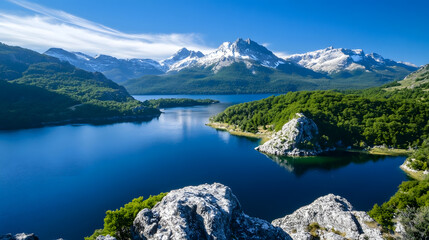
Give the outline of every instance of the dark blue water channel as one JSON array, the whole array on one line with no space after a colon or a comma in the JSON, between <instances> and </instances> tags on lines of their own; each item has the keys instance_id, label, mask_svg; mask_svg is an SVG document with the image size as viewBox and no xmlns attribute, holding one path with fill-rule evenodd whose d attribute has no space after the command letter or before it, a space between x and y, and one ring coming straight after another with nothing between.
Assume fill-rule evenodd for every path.
<instances>
[{"instance_id":1,"label":"dark blue water channel","mask_svg":"<svg viewBox=\"0 0 429 240\"><path fill-rule=\"evenodd\" d=\"M258 144L257 140L235 136L205 126L210 116L220 112L232 104L260 99L268 95L238 95L194 96L184 97L218 99L221 103L208 106L166 109L160 117L144 123L123 123L99 126L87 125L72 125L4 132L0 132L0 233L34 232L43 239L55 239L61 237L67 240L81 239L102 226L106 210L118 208L136 197L152 195L189 185L218 182L230 186L239 199L246 214L269 220L283 216L325 194L334 193L346 197L358 210L369 210L373 204L385 201L395 192L397 187L407 177L399 168L405 157L379 157L362 154L339 154L335 156L300 159L284 159L275 161L254 150ZM167 96L135 96L142 100Z\"/></svg>"}]
</instances>

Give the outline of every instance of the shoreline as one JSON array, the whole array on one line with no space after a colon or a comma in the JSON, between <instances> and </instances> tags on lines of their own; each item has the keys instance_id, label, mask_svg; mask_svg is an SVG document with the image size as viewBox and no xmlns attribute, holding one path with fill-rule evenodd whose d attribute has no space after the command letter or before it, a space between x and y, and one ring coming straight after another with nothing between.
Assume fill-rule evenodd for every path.
<instances>
[{"instance_id":1,"label":"shoreline","mask_svg":"<svg viewBox=\"0 0 429 240\"><path fill-rule=\"evenodd\" d=\"M260 128L258 133L245 132L241 130L236 126L231 125L226 123L216 122L210 122L205 124L205 125L221 131L226 131L233 135L237 136L241 136L253 138L262 139L262 143L267 141L274 132L273 131L263 130ZM373 155L397 156L405 156L410 154L415 150L402 149L382 147L375 146L368 149L355 149L337 148L337 150L345 151L350 152L356 152L365 153Z\"/></svg>"},{"instance_id":2,"label":"shoreline","mask_svg":"<svg viewBox=\"0 0 429 240\"><path fill-rule=\"evenodd\" d=\"M407 175L413 179L420 181L424 180L428 175L426 173L425 175L423 171L418 171L410 168L406 165L407 161L406 159L403 164L400 167L400 169L406 173Z\"/></svg>"},{"instance_id":3,"label":"shoreline","mask_svg":"<svg viewBox=\"0 0 429 240\"><path fill-rule=\"evenodd\" d=\"M271 135L274 132L266 130L263 132L254 133L246 132L241 130L237 127L229 124L217 122L210 122L205 124L205 125L221 131L225 131L231 134L232 135L244 137L259 139L261 139L261 144L269 140Z\"/></svg>"},{"instance_id":4,"label":"shoreline","mask_svg":"<svg viewBox=\"0 0 429 240\"><path fill-rule=\"evenodd\" d=\"M160 116L163 113L161 112L157 114L139 115L115 116L107 117L85 118L78 118L61 120L57 121L43 122L37 123L30 125L14 128L4 129L0 129L0 132L5 131L13 131L29 129L33 129L46 127L57 126L62 126L76 124L83 124L100 125L127 122L149 121Z\"/></svg>"},{"instance_id":5,"label":"shoreline","mask_svg":"<svg viewBox=\"0 0 429 240\"><path fill-rule=\"evenodd\" d=\"M369 154L376 155L395 156L405 156L411 154L414 150L403 149L395 148L380 147L374 146L375 147L371 147L368 151Z\"/></svg>"}]
</instances>

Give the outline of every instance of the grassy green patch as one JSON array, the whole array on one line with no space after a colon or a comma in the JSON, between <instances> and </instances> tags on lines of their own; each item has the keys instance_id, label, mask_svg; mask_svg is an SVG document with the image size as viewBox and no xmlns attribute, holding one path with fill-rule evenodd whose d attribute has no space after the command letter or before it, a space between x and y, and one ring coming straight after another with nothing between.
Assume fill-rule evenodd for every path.
<instances>
[{"instance_id":1,"label":"grassy green patch","mask_svg":"<svg viewBox=\"0 0 429 240\"><path fill-rule=\"evenodd\" d=\"M369 150L370 155L371 154L378 155L399 156L409 155L414 152L413 150L405 149L399 149L383 147L374 147Z\"/></svg>"}]
</instances>

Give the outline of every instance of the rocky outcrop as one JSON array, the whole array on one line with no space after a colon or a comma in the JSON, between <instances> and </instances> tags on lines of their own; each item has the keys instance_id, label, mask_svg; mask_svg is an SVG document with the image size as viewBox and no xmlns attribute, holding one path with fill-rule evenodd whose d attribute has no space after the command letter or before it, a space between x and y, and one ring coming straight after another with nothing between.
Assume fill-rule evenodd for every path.
<instances>
[{"instance_id":1,"label":"rocky outcrop","mask_svg":"<svg viewBox=\"0 0 429 240\"><path fill-rule=\"evenodd\" d=\"M95 239L98 240L116 240L116 238L112 236L108 235L104 236L105 235L100 235Z\"/></svg>"},{"instance_id":2,"label":"rocky outcrop","mask_svg":"<svg viewBox=\"0 0 429 240\"><path fill-rule=\"evenodd\" d=\"M363 239L383 239L378 224L366 213L362 211L354 211L352 205L344 198L331 194L319 198L312 203L297 210L293 213L282 218L274 220L272 224L281 228L285 231L289 233L294 240L310 240L318 237L321 239L354 239L358 240Z\"/></svg>"},{"instance_id":3,"label":"rocky outcrop","mask_svg":"<svg viewBox=\"0 0 429 240\"><path fill-rule=\"evenodd\" d=\"M308 118L301 113L297 113L295 117L284 125L281 130L273 134L270 140L254 149L267 154L285 156L310 156L319 154L323 152L317 140L318 134L318 127L312 119Z\"/></svg>"},{"instance_id":4,"label":"rocky outcrop","mask_svg":"<svg viewBox=\"0 0 429 240\"><path fill-rule=\"evenodd\" d=\"M354 210L351 204L344 198L331 194L318 198L312 203L297 210L292 214L275 220L271 223L260 219L248 216L242 211L240 203L229 187L218 183L187 187L172 191L151 209L143 209L137 215L131 227L132 240L155 240L208 239L224 240L228 239L273 240L310 240L314 239L337 240L349 239L354 240L362 240L366 239L383 240L380 229L376 222L364 212ZM14 235L9 234L0 236L0 240L39 240L34 234L26 234L22 233ZM95 240L117 240L112 236L98 236Z\"/></svg>"},{"instance_id":5,"label":"rocky outcrop","mask_svg":"<svg viewBox=\"0 0 429 240\"><path fill-rule=\"evenodd\" d=\"M245 239L291 239L288 234L281 229L272 225L267 221L256 218L250 217L243 213L239 201L232 192L230 188L218 183L187 187L172 191L165 196L156 206L151 209L144 209L139 212L133 223L132 231L134 239Z\"/></svg>"},{"instance_id":6,"label":"rocky outcrop","mask_svg":"<svg viewBox=\"0 0 429 240\"><path fill-rule=\"evenodd\" d=\"M39 240L39 238L32 233L31 234L19 233L15 235L13 235L9 233L9 234L4 235L0 236L0 240Z\"/></svg>"},{"instance_id":7,"label":"rocky outcrop","mask_svg":"<svg viewBox=\"0 0 429 240\"><path fill-rule=\"evenodd\" d=\"M243 213L238 200L229 188L218 183L187 187L172 191L152 209L145 209L139 212L133 223L132 232L134 240L147 239L292 239L296 240L325 239L331 239L335 240L350 239L360 240L367 239L382 239L380 228L376 222L364 212L354 210L351 204L344 198L330 194L319 198L312 203L297 210L292 214L275 220L271 223L257 218L250 217Z\"/></svg>"}]
</instances>

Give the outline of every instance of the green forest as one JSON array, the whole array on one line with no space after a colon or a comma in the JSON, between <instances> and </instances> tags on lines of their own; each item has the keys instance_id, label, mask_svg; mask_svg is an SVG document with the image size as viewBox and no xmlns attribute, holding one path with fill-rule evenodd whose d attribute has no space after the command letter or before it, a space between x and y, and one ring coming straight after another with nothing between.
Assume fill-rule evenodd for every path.
<instances>
[{"instance_id":1,"label":"green forest","mask_svg":"<svg viewBox=\"0 0 429 240\"><path fill-rule=\"evenodd\" d=\"M106 78L100 73L93 73L78 69L66 62L61 62L55 58L40 54L30 50L0 44L0 129L8 129L37 127L52 123L65 121L76 122L89 122L108 119L115 120L146 118L159 115L160 110L145 105L131 97L123 87Z\"/></svg>"},{"instance_id":2,"label":"green forest","mask_svg":"<svg viewBox=\"0 0 429 240\"><path fill-rule=\"evenodd\" d=\"M216 103L220 103L219 102L218 100L206 99L199 99L179 98L162 98L158 99L155 99L147 100L143 102L144 105L156 108L165 108L182 107L186 107L203 105L207 105Z\"/></svg>"},{"instance_id":3,"label":"green forest","mask_svg":"<svg viewBox=\"0 0 429 240\"><path fill-rule=\"evenodd\" d=\"M427 100L428 92L424 90L427 86L421 86L420 89L393 91L389 92L384 90L385 86L383 87L364 90L347 91L312 91L290 92L284 95L274 96L258 101L240 104L229 107L223 112L213 117L210 121L226 123L240 127L241 131L257 132L259 127L270 128L274 130L278 130L299 112L314 120L319 128L321 144L331 146L339 141L351 146L360 147L379 145L386 145L398 148L405 148L419 146L429 135L429 106Z\"/></svg>"},{"instance_id":4,"label":"green forest","mask_svg":"<svg viewBox=\"0 0 429 240\"><path fill-rule=\"evenodd\" d=\"M131 94L248 94L271 93L284 93L292 91L328 89L360 89L377 86L402 78L411 72L412 70L405 68L399 68L392 72L380 70L380 73L369 72L358 70L351 72L347 72L328 75L316 72L309 69L303 68L295 64L284 64L275 69L265 67L256 65L250 70L244 62L234 63L217 71L213 71L211 67L206 68L196 67L182 70L176 73L172 73L161 75L146 75L136 79L130 79L123 84Z\"/></svg>"}]
</instances>

